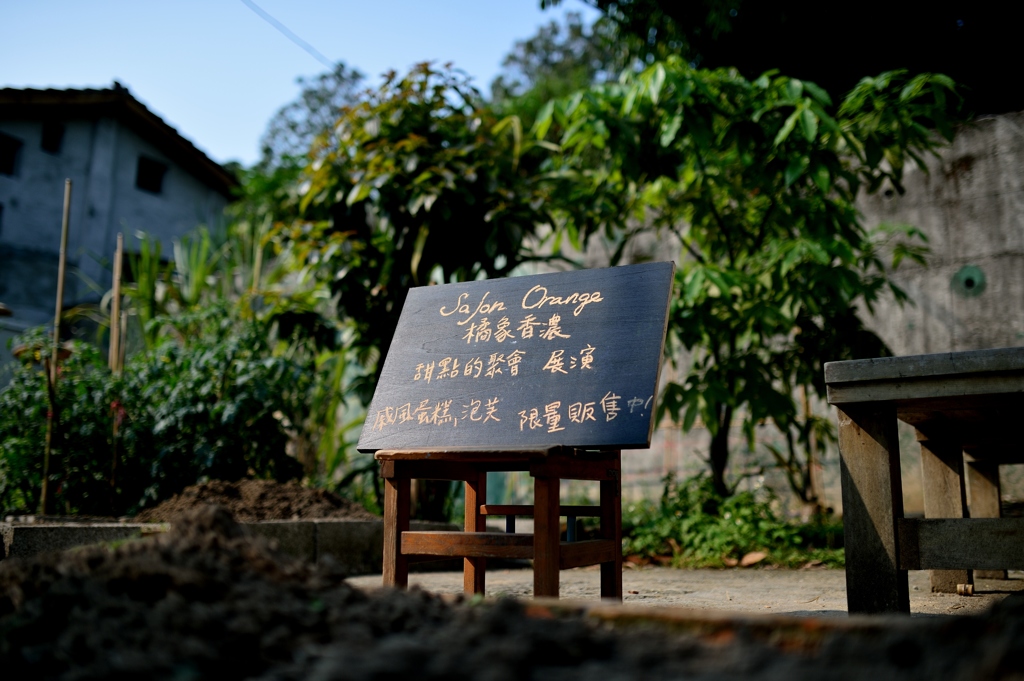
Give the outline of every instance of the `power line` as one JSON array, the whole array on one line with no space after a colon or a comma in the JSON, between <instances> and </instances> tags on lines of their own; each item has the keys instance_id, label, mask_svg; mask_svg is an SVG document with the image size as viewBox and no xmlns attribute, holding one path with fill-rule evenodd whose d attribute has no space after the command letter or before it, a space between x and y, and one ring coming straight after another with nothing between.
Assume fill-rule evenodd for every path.
<instances>
[{"instance_id":1,"label":"power line","mask_svg":"<svg viewBox=\"0 0 1024 681\"><path fill-rule=\"evenodd\" d=\"M329 59L307 42L302 39L278 20L257 5L251 0L241 0L241 2L270 24L281 33L294 43L323 64L330 69L334 69L335 63Z\"/></svg>"}]
</instances>

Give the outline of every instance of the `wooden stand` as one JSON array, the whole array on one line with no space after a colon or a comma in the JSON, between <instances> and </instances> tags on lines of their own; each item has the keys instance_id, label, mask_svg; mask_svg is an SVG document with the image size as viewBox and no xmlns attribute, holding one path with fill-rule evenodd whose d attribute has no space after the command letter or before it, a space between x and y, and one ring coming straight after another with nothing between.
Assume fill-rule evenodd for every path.
<instances>
[{"instance_id":1,"label":"wooden stand","mask_svg":"<svg viewBox=\"0 0 1024 681\"><path fill-rule=\"evenodd\" d=\"M1018 421L1024 405L1024 348L999 349L826 363L825 374L829 402L837 407L846 551L847 606L850 613L909 612L908 570L931 570L932 591L971 593L973 577L1003 577L1006 569L1024 569L1024 519L1000 517L998 465L1022 462ZM904 517L897 419L916 428L921 446L925 519ZM965 501L969 484L970 506ZM964 453L971 457L965 466Z\"/></svg>"},{"instance_id":2,"label":"wooden stand","mask_svg":"<svg viewBox=\"0 0 1024 681\"><path fill-rule=\"evenodd\" d=\"M534 567L534 596L559 596L559 570L568 568L601 564L601 597L622 600L621 497L621 451L583 451L560 447L491 449L469 448L379 450L376 454L385 486L383 582L385 586L407 587L409 563L443 557L464 557L464 591L469 594L484 594L486 558L532 559ZM457 480L465 483L465 532L409 532L410 488L411 479ZM534 480L535 505L486 505L487 472L528 471ZM559 495L561 479L600 481L600 506L560 506ZM575 517L600 517L601 539L575 541ZM534 535L515 533L514 517L534 516ZM506 532L487 532L485 521L488 515L506 516ZM568 517L568 541L560 541L560 517Z\"/></svg>"}]
</instances>

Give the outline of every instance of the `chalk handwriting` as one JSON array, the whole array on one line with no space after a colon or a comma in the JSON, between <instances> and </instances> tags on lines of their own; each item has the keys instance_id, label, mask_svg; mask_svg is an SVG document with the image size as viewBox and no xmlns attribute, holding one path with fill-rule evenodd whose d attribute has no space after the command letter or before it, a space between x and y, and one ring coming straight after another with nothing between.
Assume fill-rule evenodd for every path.
<instances>
[{"instance_id":1,"label":"chalk handwriting","mask_svg":"<svg viewBox=\"0 0 1024 681\"><path fill-rule=\"evenodd\" d=\"M538 285L530 289L523 298L521 304L523 309L536 309L545 306L576 305L573 311L573 316L578 316L587 305L604 301L599 290L591 293L583 293L575 292L563 297L548 295L548 288Z\"/></svg>"},{"instance_id":2,"label":"chalk handwriting","mask_svg":"<svg viewBox=\"0 0 1024 681\"><path fill-rule=\"evenodd\" d=\"M485 315L494 312L507 309L502 301L485 302L491 292L486 292L476 306L472 308L468 301L469 299L469 293L464 293L460 294L455 305L449 310L445 307L440 308L440 314L445 317L451 316L455 314L464 315L469 315L456 323L460 326L463 326L479 314Z\"/></svg>"}]
</instances>

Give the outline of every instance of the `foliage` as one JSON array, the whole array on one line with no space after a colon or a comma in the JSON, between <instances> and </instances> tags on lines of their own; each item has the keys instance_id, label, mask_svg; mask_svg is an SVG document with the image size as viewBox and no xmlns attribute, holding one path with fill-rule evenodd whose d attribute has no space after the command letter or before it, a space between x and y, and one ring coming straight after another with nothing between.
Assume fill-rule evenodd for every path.
<instances>
[{"instance_id":1,"label":"foliage","mask_svg":"<svg viewBox=\"0 0 1024 681\"><path fill-rule=\"evenodd\" d=\"M990 65L1017 62L1017 28L1024 19L1024 6L1017 3L921 2L892 2L888 0L859 0L856 12L844 3L826 3L810 0L582 0L602 13L598 21L619 37L619 44L643 64L675 55L700 68L733 67L750 80L770 69L816 83L830 93L848 92L863 76L899 68L915 73L944 73L958 83L964 96L966 110L976 114L994 114L1024 110L1024 90L1005 86L1001 70ZM539 0L542 7L558 6L562 0ZM886 45L885 49L859 49L866 45Z\"/></svg>"},{"instance_id":2,"label":"foliage","mask_svg":"<svg viewBox=\"0 0 1024 681\"><path fill-rule=\"evenodd\" d=\"M711 433L710 469L717 494L731 493L726 477L729 429L737 417L752 447L755 424L770 418L785 431L799 426L793 398L796 386L810 386L823 396L822 362L884 353L882 342L863 327L857 315L859 305L869 309L885 291L901 302L907 298L888 276L904 257L922 260L921 233L910 228L871 233L862 226L854 202L860 190L875 191L885 184L900 192L903 168L941 145L932 128L952 137L946 110L956 95L945 77L892 72L864 80L837 108L818 86L769 72L751 82L731 70L702 71L672 57L639 73L550 104L538 120L534 134L544 139L553 123L558 126L562 151L551 170L561 183L554 203L574 208L562 215L564 231L573 242L584 244L596 237L617 244L613 264L633 238L644 233L676 239L683 251L669 320L672 358L688 357L678 380L667 385L659 411L675 416L687 431L701 420ZM892 262L882 261L882 246L892 250Z\"/></svg>"},{"instance_id":3,"label":"foliage","mask_svg":"<svg viewBox=\"0 0 1024 681\"><path fill-rule=\"evenodd\" d=\"M665 563L665 556L674 567L722 567L735 564L746 554L761 551L767 552L767 564L791 566L817 561L833 566L844 565L843 552L835 548L835 528L817 524L803 528L780 519L773 510L771 493L741 492L724 498L715 491L713 482L707 475L700 475L678 482L671 475L666 478L660 502L641 502L627 506L623 512L624 554Z\"/></svg>"},{"instance_id":4,"label":"foliage","mask_svg":"<svg viewBox=\"0 0 1024 681\"><path fill-rule=\"evenodd\" d=\"M322 135L329 136L342 108L357 99L357 90L364 77L358 70L348 68L343 62L338 62L332 70L320 74L313 79L297 78L297 84L302 88L298 98L278 110L269 122L261 141L261 154L260 169L267 170L292 165L292 159L304 158L313 145L314 139Z\"/></svg>"},{"instance_id":5,"label":"foliage","mask_svg":"<svg viewBox=\"0 0 1024 681\"><path fill-rule=\"evenodd\" d=\"M169 320L155 319L178 330L181 341L166 337L152 349L129 359L122 378L111 375L94 347L76 342L72 355L61 365L58 392L60 419L52 476L58 506L75 513L118 515L161 500L202 479L233 480L249 476L287 480L302 474L300 463L286 453L292 423L287 418L303 411L316 376L289 356L273 352L274 341L259 324L234 318L221 306ZM45 376L40 368L27 360L0 395L0 504L10 510L34 511L38 498L47 408ZM41 347L46 338L40 330L19 341ZM113 433L115 419L119 425L116 443Z\"/></svg>"},{"instance_id":6,"label":"foliage","mask_svg":"<svg viewBox=\"0 0 1024 681\"><path fill-rule=\"evenodd\" d=\"M358 392L368 402L375 382L374 362L389 346L407 290L413 285L504 276L529 258L528 241L539 225L549 221L535 177L524 170L523 161L535 148L523 142L517 118L499 119L484 106L478 92L457 72L421 64L404 77L389 73L381 87L344 111L335 128L338 138L319 137L314 148L301 208L306 219L286 226L281 237L303 267L316 272L336 300L338 315L348 325L358 361L372 370Z\"/></svg>"},{"instance_id":7,"label":"foliage","mask_svg":"<svg viewBox=\"0 0 1024 681\"><path fill-rule=\"evenodd\" d=\"M185 314L166 322L183 333L184 342L165 341L152 351L132 358L124 373L121 402L127 427L123 436L125 448L149 459L151 466L146 494L147 501L162 500L201 479L235 480L249 476L287 480L301 475L299 462L285 454L288 438L285 414L294 412L295 404L303 402L313 377L302 366L272 351L272 341L259 324L232 319L226 309L214 307L194 314Z\"/></svg>"},{"instance_id":8,"label":"foliage","mask_svg":"<svg viewBox=\"0 0 1024 681\"><path fill-rule=\"evenodd\" d=\"M116 387L98 351L89 344L72 341L70 356L60 365L57 386L57 402L60 418L55 430L53 465L50 472L49 493L53 500L52 509L94 515L108 515L112 507L123 512L126 507L117 505L115 500L125 497L139 499L142 492L138 467L123 451L116 453L112 433L118 405ZM43 366L53 338L39 327L19 337L14 342L29 349L6 387L0 390L0 510L33 512L38 509L43 470L43 457L48 409L47 382ZM112 489L110 481L116 454L122 482Z\"/></svg>"},{"instance_id":9,"label":"foliage","mask_svg":"<svg viewBox=\"0 0 1024 681\"><path fill-rule=\"evenodd\" d=\"M585 89L594 83L614 80L626 66L628 59L620 48L614 32L608 30L610 24L602 22L590 27L585 26L579 13L570 12L566 14L564 27L554 20L545 26L541 26L533 37L516 42L512 50L502 61L502 71L491 84L492 103L500 110L517 115L527 127L533 124L538 113L548 101Z\"/></svg>"}]
</instances>

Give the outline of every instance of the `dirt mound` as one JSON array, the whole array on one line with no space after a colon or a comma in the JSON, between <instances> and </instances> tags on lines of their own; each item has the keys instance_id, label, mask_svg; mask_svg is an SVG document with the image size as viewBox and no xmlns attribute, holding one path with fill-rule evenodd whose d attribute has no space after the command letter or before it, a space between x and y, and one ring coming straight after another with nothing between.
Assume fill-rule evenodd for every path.
<instances>
[{"instance_id":1,"label":"dirt mound","mask_svg":"<svg viewBox=\"0 0 1024 681\"><path fill-rule=\"evenodd\" d=\"M181 515L203 504L214 504L226 507L239 522L253 522L267 520L343 519L354 520L375 520L379 518L360 506L325 490L305 488L296 482L282 483L270 480L258 480L248 479L235 482L213 481L189 487L179 494L151 509L144 510L134 519L139 522L171 522Z\"/></svg>"},{"instance_id":2,"label":"dirt mound","mask_svg":"<svg viewBox=\"0 0 1024 681\"><path fill-rule=\"evenodd\" d=\"M805 646L790 648L743 628L711 639L636 624L615 630L573 613L511 601L447 603L422 591L364 593L349 587L330 565L317 567L276 555L261 540L248 537L223 508L202 507L181 518L170 533L113 547L95 546L25 561L13 559L0 563L0 666L6 678L103 679L113 678L298 680L303 679L618 679L655 678L846 679L1010 678L1024 669L1024 601L1011 598L983 618L883 619L866 631L834 629Z\"/></svg>"}]
</instances>

